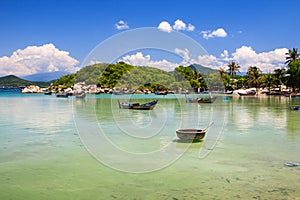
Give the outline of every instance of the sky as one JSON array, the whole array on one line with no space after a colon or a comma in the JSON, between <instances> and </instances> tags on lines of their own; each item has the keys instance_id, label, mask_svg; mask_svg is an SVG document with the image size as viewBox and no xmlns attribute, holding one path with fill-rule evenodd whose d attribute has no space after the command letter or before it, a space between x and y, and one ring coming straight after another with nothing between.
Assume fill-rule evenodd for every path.
<instances>
[{"instance_id":1,"label":"sky","mask_svg":"<svg viewBox=\"0 0 300 200\"><path fill-rule=\"evenodd\" d=\"M285 63L285 54L289 49L300 47L299 37L300 33L298 10L300 6L300 1L290 0L216 0L212 1L192 0L102 0L99 1L85 0L0 0L0 76L14 74L20 76L43 72L62 71L75 72L83 66L84 61L98 45L116 35L146 27L152 27L165 33L180 33L190 38L205 49L206 55L200 54L193 58L189 55L191 51L187 48L174 48L172 53L180 55L182 59L176 62L167 56L158 56L153 53L141 50L132 51L120 58L130 64L154 66L166 70L170 70L180 64L186 65L196 63L217 69L221 67L225 68L229 62L236 61L241 67L240 71L247 71L249 66L258 66L263 72L269 72L276 68L286 67Z\"/></svg>"}]
</instances>

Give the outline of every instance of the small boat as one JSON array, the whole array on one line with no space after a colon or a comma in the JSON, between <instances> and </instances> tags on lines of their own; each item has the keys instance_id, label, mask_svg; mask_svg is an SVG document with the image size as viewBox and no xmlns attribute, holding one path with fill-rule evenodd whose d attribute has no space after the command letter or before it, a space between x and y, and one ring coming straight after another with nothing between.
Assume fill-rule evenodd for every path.
<instances>
[{"instance_id":1,"label":"small boat","mask_svg":"<svg viewBox=\"0 0 300 200\"><path fill-rule=\"evenodd\" d=\"M43 93L44 91L44 95L52 95L52 91L48 90L44 90Z\"/></svg>"},{"instance_id":2,"label":"small boat","mask_svg":"<svg viewBox=\"0 0 300 200\"><path fill-rule=\"evenodd\" d=\"M45 90L44 95L52 95L52 91L46 91Z\"/></svg>"},{"instance_id":3,"label":"small boat","mask_svg":"<svg viewBox=\"0 0 300 200\"><path fill-rule=\"evenodd\" d=\"M186 102L193 103L212 103L218 98L216 97L212 97L204 98L198 97L196 98L189 98L185 99L188 101Z\"/></svg>"},{"instance_id":4,"label":"small boat","mask_svg":"<svg viewBox=\"0 0 300 200\"><path fill-rule=\"evenodd\" d=\"M166 91L157 91L153 93L156 95L167 95L169 93Z\"/></svg>"},{"instance_id":5,"label":"small boat","mask_svg":"<svg viewBox=\"0 0 300 200\"><path fill-rule=\"evenodd\" d=\"M61 98L68 98L69 95L66 93L58 93L57 92L56 97Z\"/></svg>"},{"instance_id":6,"label":"small boat","mask_svg":"<svg viewBox=\"0 0 300 200\"><path fill-rule=\"evenodd\" d=\"M233 91L229 91L231 90L224 92L224 94L233 94Z\"/></svg>"},{"instance_id":7,"label":"small boat","mask_svg":"<svg viewBox=\"0 0 300 200\"><path fill-rule=\"evenodd\" d=\"M293 110L299 110L300 112L300 106L299 106L293 105L295 106L290 106L290 109Z\"/></svg>"},{"instance_id":8,"label":"small boat","mask_svg":"<svg viewBox=\"0 0 300 200\"><path fill-rule=\"evenodd\" d=\"M118 100L119 106L120 108L127 109L145 110L152 110L156 105L158 101L159 100L153 100L153 101L143 104L138 103L134 102L119 102Z\"/></svg>"},{"instance_id":9,"label":"small boat","mask_svg":"<svg viewBox=\"0 0 300 200\"><path fill-rule=\"evenodd\" d=\"M86 94L87 93L82 92L84 93L76 94L75 97L78 98L85 98Z\"/></svg>"},{"instance_id":10,"label":"small boat","mask_svg":"<svg viewBox=\"0 0 300 200\"><path fill-rule=\"evenodd\" d=\"M182 140L200 140L204 138L206 133L206 129L177 129L176 132L178 138Z\"/></svg>"},{"instance_id":11,"label":"small boat","mask_svg":"<svg viewBox=\"0 0 300 200\"><path fill-rule=\"evenodd\" d=\"M256 94L256 91L252 90L242 90L238 91L238 94L241 96L252 96Z\"/></svg>"}]
</instances>

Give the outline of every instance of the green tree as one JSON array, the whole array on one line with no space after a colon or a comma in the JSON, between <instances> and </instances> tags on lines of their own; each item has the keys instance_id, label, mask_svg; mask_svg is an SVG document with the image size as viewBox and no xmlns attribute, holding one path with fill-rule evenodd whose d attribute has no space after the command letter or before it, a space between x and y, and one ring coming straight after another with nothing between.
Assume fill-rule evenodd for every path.
<instances>
[{"instance_id":1,"label":"green tree","mask_svg":"<svg viewBox=\"0 0 300 200\"><path fill-rule=\"evenodd\" d=\"M191 87L195 90L196 90L199 88L207 89L207 85L203 77L200 72L196 70L192 70L191 68L182 66L178 66L174 71L174 76L176 81L180 82L184 81L188 81Z\"/></svg>"},{"instance_id":2,"label":"green tree","mask_svg":"<svg viewBox=\"0 0 300 200\"><path fill-rule=\"evenodd\" d=\"M75 83L76 78L76 74L71 74L63 76L57 80L53 83L53 86L61 86L61 89L66 89L64 88L72 87Z\"/></svg>"},{"instance_id":3,"label":"green tree","mask_svg":"<svg viewBox=\"0 0 300 200\"><path fill-rule=\"evenodd\" d=\"M223 79L223 75L224 75L226 71L225 68L221 67L218 69L218 70L220 74L220 75Z\"/></svg>"},{"instance_id":4,"label":"green tree","mask_svg":"<svg viewBox=\"0 0 300 200\"><path fill-rule=\"evenodd\" d=\"M273 80L275 85L280 88L280 92L281 90L281 85L283 84L284 80L284 78L286 70L282 68L283 69L275 69L274 72L274 80Z\"/></svg>"},{"instance_id":5,"label":"green tree","mask_svg":"<svg viewBox=\"0 0 300 200\"><path fill-rule=\"evenodd\" d=\"M205 79L207 83L207 88L208 86L210 90L219 91L224 91L224 86L223 81L219 73L210 73L206 79Z\"/></svg>"},{"instance_id":6,"label":"green tree","mask_svg":"<svg viewBox=\"0 0 300 200\"><path fill-rule=\"evenodd\" d=\"M274 75L273 75L269 73L267 74L260 75L262 76L259 78L261 82L260 86L264 88L268 88L270 94L271 89L275 84L275 80Z\"/></svg>"},{"instance_id":7,"label":"green tree","mask_svg":"<svg viewBox=\"0 0 300 200\"><path fill-rule=\"evenodd\" d=\"M248 77L246 76L237 76L235 80L233 81L235 81L232 85L237 88L235 88L233 89L242 88L246 86L248 81Z\"/></svg>"},{"instance_id":8,"label":"green tree","mask_svg":"<svg viewBox=\"0 0 300 200\"><path fill-rule=\"evenodd\" d=\"M260 86L260 77L261 71L258 67L254 66L250 66L248 69L247 74L248 80L247 85L251 87L255 87L256 89L257 90Z\"/></svg>"},{"instance_id":9,"label":"green tree","mask_svg":"<svg viewBox=\"0 0 300 200\"><path fill-rule=\"evenodd\" d=\"M232 78L237 74L235 73L240 71L239 70L240 66L235 62L233 61L229 63L228 66L228 70L229 74L231 77Z\"/></svg>"},{"instance_id":10,"label":"green tree","mask_svg":"<svg viewBox=\"0 0 300 200\"><path fill-rule=\"evenodd\" d=\"M294 92L296 88L300 89L300 60L295 60L297 61L290 62L288 66L287 74L289 74L287 82L287 86L292 87Z\"/></svg>"},{"instance_id":11,"label":"green tree","mask_svg":"<svg viewBox=\"0 0 300 200\"><path fill-rule=\"evenodd\" d=\"M291 64L289 63L294 62L299 59L298 48L293 48L292 50L288 50L288 52L286 54L286 62L284 63L289 64Z\"/></svg>"}]
</instances>

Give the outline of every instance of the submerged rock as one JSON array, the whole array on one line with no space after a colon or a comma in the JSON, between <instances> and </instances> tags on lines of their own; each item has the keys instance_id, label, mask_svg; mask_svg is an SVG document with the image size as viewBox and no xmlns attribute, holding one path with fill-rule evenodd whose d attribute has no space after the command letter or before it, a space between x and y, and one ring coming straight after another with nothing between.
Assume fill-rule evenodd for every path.
<instances>
[{"instance_id":1,"label":"submerged rock","mask_svg":"<svg viewBox=\"0 0 300 200\"><path fill-rule=\"evenodd\" d=\"M291 167L295 167L300 165L299 163L293 162L288 162L283 164L286 166Z\"/></svg>"}]
</instances>

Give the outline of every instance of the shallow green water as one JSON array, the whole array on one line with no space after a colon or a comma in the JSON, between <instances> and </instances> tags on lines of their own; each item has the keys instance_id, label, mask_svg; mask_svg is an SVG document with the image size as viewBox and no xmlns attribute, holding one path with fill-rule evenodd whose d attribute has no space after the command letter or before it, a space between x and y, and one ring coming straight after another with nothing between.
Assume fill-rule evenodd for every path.
<instances>
[{"instance_id":1,"label":"shallow green water","mask_svg":"<svg viewBox=\"0 0 300 200\"><path fill-rule=\"evenodd\" d=\"M284 163L289 161L300 162L300 112L287 109L289 104L300 104L300 99L290 99L283 97L219 97L213 105L186 104L183 96L166 96L136 95L134 101L146 102L154 98L160 98L157 107L151 111L131 111L118 109L115 96L87 96L85 100L61 99L40 95L17 95L13 96L1 95L0 103L0 199L295 199L300 198L300 167L285 167ZM177 140L175 132L176 128L189 127L204 128L213 122L204 140L199 143L182 143ZM128 154L123 154L118 151L111 151L101 139L107 139ZM129 157L144 154L143 158ZM122 100L126 100L127 96L117 96ZM139 173L123 172L134 170ZM98 145L89 147L82 144ZM148 154L159 151L159 154Z\"/></svg>"}]
</instances>

